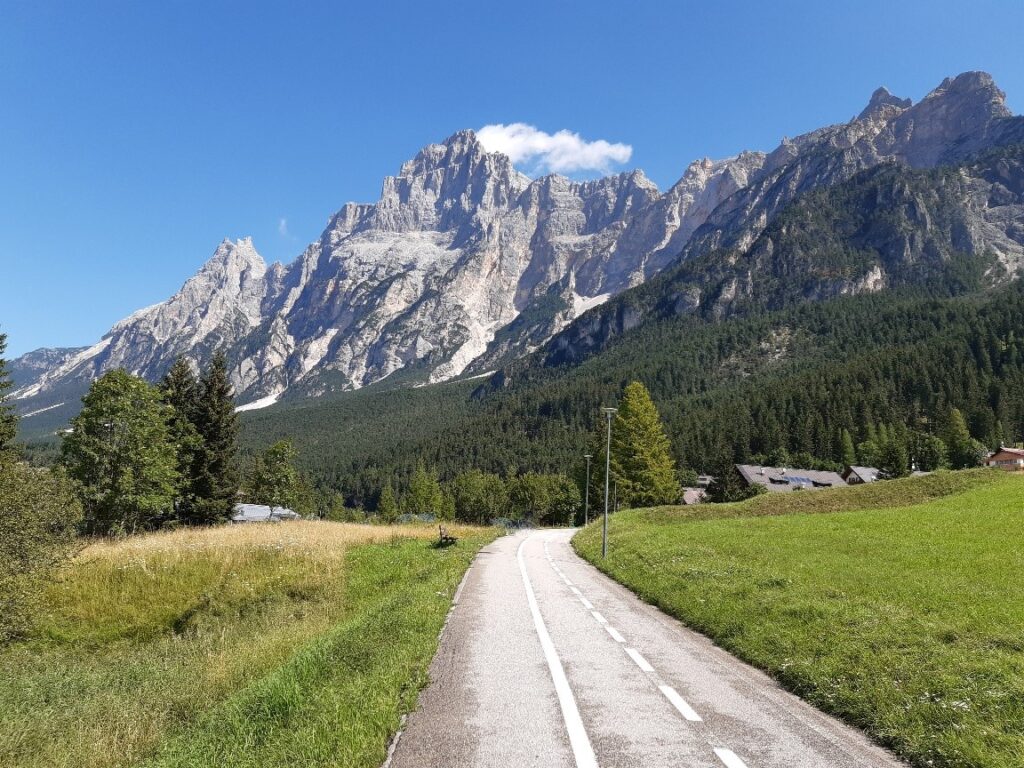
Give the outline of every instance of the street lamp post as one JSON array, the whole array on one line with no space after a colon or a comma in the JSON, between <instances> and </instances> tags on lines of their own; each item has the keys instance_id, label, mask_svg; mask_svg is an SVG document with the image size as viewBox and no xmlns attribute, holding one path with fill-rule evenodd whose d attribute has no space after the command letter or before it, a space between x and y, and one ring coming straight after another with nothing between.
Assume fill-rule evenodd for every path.
<instances>
[{"instance_id":1,"label":"street lamp post","mask_svg":"<svg viewBox=\"0 0 1024 768\"><path fill-rule=\"evenodd\" d=\"M610 455L612 420L618 409L609 407L606 407L602 409L606 416L607 422L606 465L604 500L604 512L602 542L602 559L606 558L607 554L608 517L609 507Z\"/></svg>"},{"instance_id":2,"label":"street lamp post","mask_svg":"<svg viewBox=\"0 0 1024 768\"><path fill-rule=\"evenodd\" d=\"M590 454L585 454L584 457L586 460L586 474L585 497L585 506L584 527L589 523L589 493L590 471L591 459L594 457Z\"/></svg>"}]
</instances>

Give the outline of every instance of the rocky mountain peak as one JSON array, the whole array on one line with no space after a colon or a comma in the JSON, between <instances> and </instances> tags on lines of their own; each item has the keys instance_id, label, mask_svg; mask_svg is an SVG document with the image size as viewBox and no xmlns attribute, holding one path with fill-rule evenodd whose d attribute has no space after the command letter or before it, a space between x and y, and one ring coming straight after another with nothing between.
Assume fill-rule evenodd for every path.
<instances>
[{"instance_id":1,"label":"rocky mountain peak","mask_svg":"<svg viewBox=\"0 0 1024 768\"><path fill-rule=\"evenodd\" d=\"M1005 105L1005 94L997 87L989 74L982 72L966 72L954 78L947 78L920 102L902 112L891 124L891 146L880 145L879 149L904 158L912 167L923 168L973 153L990 142L996 124L1013 115Z\"/></svg>"},{"instance_id":2,"label":"rocky mountain peak","mask_svg":"<svg viewBox=\"0 0 1024 768\"><path fill-rule=\"evenodd\" d=\"M876 89L873 93L868 104L857 117L858 120L869 119L890 112L896 113L912 106L912 99L902 99L895 96L883 86Z\"/></svg>"},{"instance_id":3,"label":"rocky mountain peak","mask_svg":"<svg viewBox=\"0 0 1024 768\"><path fill-rule=\"evenodd\" d=\"M201 269L201 272L235 272L250 271L262 275L266 270L267 266L264 260L255 247L251 237L246 236L235 241L225 238Z\"/></svg>"},{"instance_id":4,"label":"rocky mountain peak","mask_svg":"<svg viewBox=\"0 0 1024 768\"><path fill-rule=\"evenodd\" d=\"M368 224L377 229L396 232L435 230L443 231L462 226L467 216L509 207L530 183L529 178L515 170L510 159L504 153L487 153L473 131L463 130L440 143L427 145L411 160L403 164L398 175L384 179L381 197Z\"/></svg>"},{"instance_id":5,"label":"rocky mountain peak","mask_svg":"<svg viewBox=\"0 0 1024 768\"><path fill-rule=\"evenodd\" d=\"M955 99L960 107L965 109L969 108L988 112L994 117L1008 117L1012 114L1005 104L1005 93L998 87L990 74L983 71L968 71L957 76L945 78L942 83L925 97L925 99L940 98Z\"/></svg>"}]
</instances>

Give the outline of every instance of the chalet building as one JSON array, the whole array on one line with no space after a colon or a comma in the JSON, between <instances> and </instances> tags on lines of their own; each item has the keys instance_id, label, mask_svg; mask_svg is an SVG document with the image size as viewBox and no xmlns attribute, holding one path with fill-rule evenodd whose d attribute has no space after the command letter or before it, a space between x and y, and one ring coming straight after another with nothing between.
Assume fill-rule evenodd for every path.
<instances>
[{"instance_id":1,"label":"chalet building","mask_svg":"<svg viewBox=\"0 0 1024 768\"><path fill-rule=\"evenodd\" d=\"M1024 471L1024 449L1002 447L987 457L985 462L986 466L998 468L1007 471Z\"/></svg>"},{"instance_id":2,"label":"chalet building","mask_svg":"<svg viewBox=\"0 0 1024 768\"><path fill-rule=\"evenodd\" d=\"M848 484L839 473L829 471L809 470L795 468L775 467L738 464L736 469L744 481L749 485L760 485L772 492L789 492L801 490L815 490L833 487L844 487Z\"/></svg>"},{"instance_id":3,"label":"chalet building","mask_svg":"<svg viewBox=\"0 0 1024 768\"><path fill-rule=\"evenodd\" d=\"M854 485L873 482L883 478L879 469L873 467L855 466L847 466L842 475L842 477L847 484Z\"/></svg>"}]
</instances>

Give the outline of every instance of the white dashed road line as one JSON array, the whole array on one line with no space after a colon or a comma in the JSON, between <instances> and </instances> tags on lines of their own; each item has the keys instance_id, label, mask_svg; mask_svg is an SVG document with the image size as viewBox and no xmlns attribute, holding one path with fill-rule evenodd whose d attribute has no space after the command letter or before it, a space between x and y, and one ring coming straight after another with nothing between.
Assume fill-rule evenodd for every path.
<instances>
[{"instance_id":1,"label":"white dashed road line","mask_svg":"<svg viewBox=\"0 0 1024 768\"><path fill-rule=\"evenodd\" d=\"M573 585L550 557L546 541L543 547L552 567L571 589L573 593L590 612L595 620L604 627L613 640L624 645L626 640L615 628L610 625L602 614L598 612L577 587ZM691 722L704 722L701 717L671 685L658 684L659 690L683 718ZM711 746L716 755L726 768L749 768L731 749ZM623 649L644 673L655 673L655 669L640 653L637 649L627 647ZM534 617L539 621L539 613ZM528 596L532 592L528 587ZM523 574L525 581L526 577L524 569Z\"/></svg>"},{"instance_id":2,"label":"white dashed road line","mask_svg":"<svg viewBox=\"0 0 1024 768\"><path fill-rule=\"evenodd\" d=\"M535 594L527 572L523 555L523 550L528 539L524 539L517 549L517 559L527 597L528 604L547 664L555 686L557 696L569 737L577 768L597 768L597 760L590 741L583 724L575 698L570 687L563 667L539 610Z\"/></svg>"},{"instance_id":3,"label":"white dashed road line","mask_svg":"<svg viewBox=\"0 0 1024 768\"><path fill-rule=\"evenodd\" d=\"M609 625L606 625L605 628L609 634L616 642L624 644L626 642L624 637L615 629Z\"/></svg>"},{"instance_id":4,"label":"white dashed road line","mask_svg":"<svg viewBox=\"0 0 1024 768\"><path fill-rule=\"evenodd\" d=\"M692 722L702 722L702 719L682 697L670 685L659 685L659 689L684 718Z\"/></svg>"},{"instance_id":5,"label":"white dashed road line","mask_svg":"<svg viewBox=\"0 0 1024 768\"><path fill-rule=\"evenodd\" d=\"M625 648L626 652L642 671L649 673L654 671L653 667L635 648Z\"/></svg>"},{"instance_id":6,"label":"white dashed road line","mask_svg":"<svg viewBox=\"0 0 1024 768\"><path fill-rule=\"evenodd\" d=\"M724 748L714 748L715 753L727 768L747 768L746 764L731 750Z\"/></svg>"}]
</instances>

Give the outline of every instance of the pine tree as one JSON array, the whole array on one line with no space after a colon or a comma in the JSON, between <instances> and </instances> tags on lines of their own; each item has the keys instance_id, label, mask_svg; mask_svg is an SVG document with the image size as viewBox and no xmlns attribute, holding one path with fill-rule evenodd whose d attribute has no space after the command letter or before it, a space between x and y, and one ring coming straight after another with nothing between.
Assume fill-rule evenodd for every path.
<instances>
[{"instance_id":1,"label":"pine tree","mask_svg":"<svg viewBox=\"0 0 1024 768\"><path fill-rule=\"evenodd\" d=\"M182 357L178 357L160 383L160 389L164 402L173 409L169 422L170 439L175 449L177 460L176 464L180 480L175 507L179 519L188 520L193 517L196 497L195 480L196 467L202 443L196 424L200 391L200 384L189 365Z\"/></svg>"},{"instance_id":2,"label":"pine tree","mask_svg":"<svg viewBox=\"0 0 1024 768\"><path fill-rule=\"evenodd\" d=\"M377 506L377 512L382 522L389 523L394 523L397 519L399 515L399 508L390 479L381 491Z\"/></svg>"},{"instance_id":3,"label":"pine tree","mask_svg":"<svg viewBox=\"0 0 1024 768\"><path fill-rule=\"evenodd\" d=\"M164 403L158 389L118 368L94 382L83 401L82 411L71 421L72 429L64 439L61 449L61 461L78 485L84 513L84 522L87 532L104 534L154 528L174 517L174 501L179 480L176 468L176 456L168 425L172 409Z\"/></svg>"},{"instance_id":4,"label":"pine tree","mask_svg":"<svg viewBox=\"0 0 1024 768\"><path fill-rule=\"evenodd\" d=\"M949 462L952 469L959 469L978 466L982 463L985 450L983 445L972 438L963 415L959 409L953 408L950 413L945 440L949 453Z\"/></svg>"},{"instance_id":5,"label":"pine tree","mask_svg":"<svg viewBox=\"0 0 1024 768\"><path fill-rule=\"evenodd\" d=\"M613 478L618 480L618 493L621 502L633 506L649 506L677 503L682 493L676 473L676 466L671 454L671 446L656 408L645 386L639 382L633 382L625 388L613 429L611 458Z\"/></svg>"},{"instance_id":6,"label":"pine tree","mask_svg":"<svg viewBox=\"0 0 1024 768\"><path fill-rule=\"evenodd\" d=\"M234 463L236 453L238 427L232 388L228 377L226 359L223 353L217 353L201 382L195 422L203 444L197 457L194 478L196 500L191 522L200 523L212 523L227 519L232 512L239 490L238 476Z\"/></svg>"},{"instance_id":7,"label":"pine tree","mask_svg":"<svg viewBox=\"0 0 1024 768\"><path fill-rule=\"evenodd\" d=\"M7 341L6 334L0 333L0 459L9 452L16 437L17 425L17 419L12 407L8 402L8 393L13 385L8 372L4 353L6 349Z\"/></svg>"},{"instance_id":8,"label":"pine tree","mask_svg":"<svg viewBox=\"0 0 1024 768\"><path fill-rule=\"evenodd\" d=\"M841 432L841 459L845 467L846 466L856 465L856 454L852 437L849 431L844 428Z\"/></svg>"}]
</instances>

